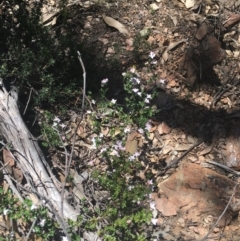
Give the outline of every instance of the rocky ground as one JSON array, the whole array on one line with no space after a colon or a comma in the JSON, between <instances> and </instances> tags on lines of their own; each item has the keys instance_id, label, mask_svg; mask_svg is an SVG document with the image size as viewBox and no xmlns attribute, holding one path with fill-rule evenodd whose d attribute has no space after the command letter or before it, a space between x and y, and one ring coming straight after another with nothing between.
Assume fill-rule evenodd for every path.
<instances>
[{"instance_id":1,"label":"rocky ground","mask_svg":"<svg viewBox=\"0 0 240 241\"><path fill-rule=\"evenodd\" d=\"M154 176L155 187L151 196L156 208L152 210L157 223L151 232L156 236L156 240L212 240L231 241L240 239L240 221L238 213L240 208L240 190L237 184L240 166L240 103L239 99L240 59L240 1L208 0L173 0L109 1L94 2L88 1L74 2L68 6L71 16L68 20L68 29L61 28L61 18L51 24L59 29L57 34L63 34L67 31L72 31L72 35L78 45L85 50L82 54L88 78L88 88L95 90L102 79L108 78L110 86L109 99L114 98L121 104L123 98L122 73L131 69L138 76L147 93L158 92L152 104L157 105L159 112L150 122L151 126L145 155ZM101 166L97 153L92 150L90 141L92 133L86 117L78 133L77 147L82 147L74 153L83 161L96 167ZM69 131L76 126L76 117L72 112L70 121L66 123ZM59 165L59 152L56 156L56 165Z\"/></svg>"},{"instance_id":2,"label":"rocky ground","mask_svg":"<svg viewBox=\"0 0 240 241\"><path fill-rule=\"evenodd\" d=\"M156 117L151 120L150 141L147 155L150 167L155 175L155 180L157 187L152 195L156 205L155 217L158 221L153 231L159 240L239 240L240 225L238 216L239 204L238 170L240 166L239 157L240 153L239 138L240 131L239 126L240 108L239 95L239 72L240 68L239 57L240 43L239 26L240 14L239 1L171 1L160 0L156 1L124 1L102 2L97 5L87 6L90 2L81 5L83 9L75 24L79 25L78 34L80 43L84 37L84 42L92 51L88 53L91 60L94 54L105 60L103 66L94 66L95 73L103 68L106 75L98 77L108 77L115 97L121 101L121 82L117 76L134 66L135 72L140 78L147 91L157 90L157 95L153 104L157 105L160 111ZM121 61L120 67L110 70L105 63L115 58ZM106 20L106 16L118 21L123 24L122 29L118 29Z\"/></svg>"}]
</instances>

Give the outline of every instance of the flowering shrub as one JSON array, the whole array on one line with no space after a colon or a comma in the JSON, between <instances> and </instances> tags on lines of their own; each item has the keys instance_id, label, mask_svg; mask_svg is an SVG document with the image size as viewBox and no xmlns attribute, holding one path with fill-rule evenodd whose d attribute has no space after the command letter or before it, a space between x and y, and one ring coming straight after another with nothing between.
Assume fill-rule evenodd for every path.
<instances>
[{"instance_id":1,"label":"flowering shrub","mask_svg":"<svg viewBox=\"0 0 240 241\"><path fill-rule=\"evenodd\" d=\"M105 95L107 88L108 79L101 80L102 87L101 91L104 102L98 102L98 106L105 110L101 117L92 111L91 114L98 132L101 132L101 125L107 124L111 126L107 140L108 147L104 141L105 137L99 135L91 140L94 148L99 149L99 156L106 168L102 171L98 169L93 172L92 176L103 189L109 191L109 197L106 206L100 209L88 223L87 226L94 228L89 223L97 225L100 220L96 221L98 216L106 223L99 233L106 240L146 240L146 233L143 231L145 226L151 222L155 225L156 221L152 216L149 206L150 201L147 195L152 191L153 183L151 179L147 180L148 176L151 177L151 173L144 172L144 167L140 161L141 157L145 154L138 151L131 154L126 152L125 148L127 136L131 133L133 128L138 130L138 133L144 136L151 128L151 121L149 120L156 112L156 108L150 105L153 95L146 93L141 85L141 80L135 75L135 68L133 68L127 73L123 73L124 79L124 88L126 92L125 105L126 105L125 112L123 107L118 106L117 100L113 99L106 103ZM146 177L146 179L140 176L141 171Z\"/></svg>"}]
</instances>

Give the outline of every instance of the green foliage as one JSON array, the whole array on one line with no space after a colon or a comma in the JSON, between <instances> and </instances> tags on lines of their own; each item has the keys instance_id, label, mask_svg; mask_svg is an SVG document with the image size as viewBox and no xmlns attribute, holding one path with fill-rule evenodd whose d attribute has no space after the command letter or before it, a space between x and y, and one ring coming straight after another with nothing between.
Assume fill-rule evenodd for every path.
<instances>
[{"instance_id":1,"label":"green foliage","mask_svg":"<svg viewBox=\"0 0 240 241\"><path fill-rule=\"evenodd\" d=\"M142 165L137 158L141 155L137 152L132 155L124 151L123 143L118 139L125 140L127 131L126 127L133 126L140 128L144 127L146 123L156 112L156 108L149 105L154 95L145 93L138 78L129 72L124 74L124 89L126 92L124 107L116 105L115 100L108 101L105 97L107 89L106 85L107 79L103 80L102 89L100 90L102 99L97 104L97 113L92 112L93 123L96 128L96 132L100 133L101 126L111 126L110 137L113 143L117 142L110 147L100 150L102 154L101 158L107 165L107 169L102 172L98 170L92 173L92 177L97 180L102 189L109 191L109 197L105 208L96 213L92 213L92 218L86 222L84 227L92 230L97 229L98 224L103 222L107 224L101 229L100 234L106 241L124 240L128 241L137 240L141 241L146 240L144 228L151 218L152 214L146 206L147 202L145 201L150 191L149 187L146 184L146 180L141 179L138 175L142 170ZM94 140L97 147L103 143L102 138L98 137ZM144 174L148 177L148 172Z\"/></svg>"},{"instance_id":2,"label":"green foliage","mask_svg":"<svg viewBox=\"0 0 240 241\"><path fill-rule=\"evenodd\" d=\"M54 121L53 120L53 115L48 111L44 111L42 120L41 127L42 138L43 140L42 145L46 147L50 147L59 146L61 143L59 136L56 129L53 128ZM56 121L55 123L57 124Z\"/></svg>"},{"instance_id":3,"label":"green foliage","mask_svg":"<svg viewBox=\"0 0 240 241\"><path fill-rule=\"evenodd\" d=\"M26 198L23 203L20 203L17 198L15 198L11 191L4 192L2 188L0 188L0 214L3 214L14 220L20 220L25 223L25 227L29 229L36 218L37 220L34 227L34 232L37 236L42 238L44 240L48 240L52 238L56 233L57 228L57 224L53 220L49 218L48 213L48 209L42 204L38 206L33 205L32 201Z\"/></svg>"},{"instance_id":4,"label":"green foliage","mask_svg":"<svg viewBox=\"0 0 240 241\"><path fill-rule=\"evenodd\" d=\"M134 123L139 127L144 127L148 119L150 119L155 113L156 115L156 108L149 105L151 101L151 100L154 96L154 92L153 94L146 94L144 90L141 86L138 78L134 77L132 73L127 73L124 77L124 88L127 94L125 99L126 101L126 106L129 111L131 121Z\"/></svg>"},{"instance_id":5,"label":"green foliage","mask_svg":"<svg viewBox=\"0 0 240 241\"><path fill-rule=\"evenodd\" d=\"M142 57L143 56L147 54L145 53L148 53L150 49L150 46L145 37L140 35L141 34L137 35L136 35L133 42L133 49L134 47L133 53L136 59L141 59Z\"/></svg>"},{"instance_id":6,"label":"green foliage","mask_svg":"<svg viewBox=\"0 0 240 241\"><path fill-rule=\"evenodd\" d=\"M67 106L71 99L75 99L77 94L79 94L79 88L81 84L81 73L79 73L79 64L77 59L73 57L76 53L73 47L72 39L68 34L59 36L40 24L42 1L29 2L14 0L12 1L4 1L1 3L4 7L0 17L0 48L1 52L0 65L0 75L4 80L7 85L14 84L19 86L23 89L29 86L33 88L34 99L35 103L42 104L47 103L55 108L61 105ZM63 13L64 17L67 13L64 1L61 3ZM62 27L64 28L66 18L63 18Z\"/></svg>"},{"instance_id":7,"label":"green foliage","mask_svg":"<svg viewBox=\"0 0 240 241\"><path fill-rule=\"evenodd\" d=\"M109 164L108 169L105 173L97 172L93 173L93 178L97 179L104 190L108 190L110 195L107 207L100 214L101 219L106 220L108 224L104 227L100 233L104 238L104 240L145 240L144 231L141 235L141 228L149 222L151 217L151 213L144 205L144 200L149 192L149 190L141 179L136 178L136 173L141 169L141 165L138 161L129 161L129 155L124 152L119 152L119 157L112 157L109 152L105 152L103 158L109 159L108 162ZM89 221L94 223L93 218ZM95 224L96 226L96 219Z\"/></svg>"}]
</instances>

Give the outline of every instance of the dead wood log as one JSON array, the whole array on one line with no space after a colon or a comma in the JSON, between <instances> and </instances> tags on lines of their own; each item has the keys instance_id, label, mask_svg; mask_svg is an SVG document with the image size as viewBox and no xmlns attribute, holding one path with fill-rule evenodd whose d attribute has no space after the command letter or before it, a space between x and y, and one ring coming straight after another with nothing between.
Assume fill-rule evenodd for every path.
<instances>
[{"instance_id":1,"label":"dead wood log","mask_svg":"<svg viewBox=\"0 0 240 241\"><path fill-rule=\"evenodd\" d=\"M50 210L52 205L60 216L61 204L61 195L56 184L60 184L56 178L52 173L50 168L36 140L31 134L25 124L20 114L17 103L17 92L12 91L8 92L1 81L0 98L0 130L2 134L11 147L15 160L22 171L28 183L32 189L34 194L38 193L40 194L37 198L45 197L51 201ZM63 200L63 212L64 218L75 220L79 213L65 200Z\"/></svg>"}]
</instances>

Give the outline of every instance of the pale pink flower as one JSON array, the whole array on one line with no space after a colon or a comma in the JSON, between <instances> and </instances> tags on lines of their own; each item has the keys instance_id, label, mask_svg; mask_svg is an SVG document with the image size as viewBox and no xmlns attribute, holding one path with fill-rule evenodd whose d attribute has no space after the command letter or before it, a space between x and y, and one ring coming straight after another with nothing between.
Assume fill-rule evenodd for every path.
<instances>
[{"instance_id":1,"label":"pale pink flower","mask_svg":"<svg viewBox=\"0 0 240 241\"><path fill-rule=\"evenodd\" d=\"M133 155L132 154L129 158L130 162L131 161L135 160L135 156Z\"/></svg>"},{"instance_id":2,"label":"pale pink flower","mask_svg":"<svg viewBox=\"0 0 240 241\"><path fill-rule=\"evenodd\" d=\"M88 162L89 167L90 166L94 166L94 161L92 160Z\"/></svg>"},{"instance_id":3,"label":"pale pink flower","mask_svg":"<svg viewBox=\"0 0 240 241\"><path fill-rule=\"evenodd\" d=\"M156 209L155 205L156 205L154 201L150 202L150 208L152 209Z\"/></svg>"},{"instance_id":4,"label":"pale pink flower","mask_svg":"<svg viewBox=\"0 0 240 241\"><path fill-rule=\"evenodd\" d=\"M124 151L125 149L126 148L122 145L122 141L117 140L119 141L116 142L116 146L115 144L114 147L117 151L118 150Z\"/></svg>"},{"instance_id":5,"label":"pale pink flower","mask_svg":"<svg viewBox=\"0 0 240 241\"><path fill-rule=\"evenodd\" d=\"M147 183L149 185L153 185L153 181L152 180L148 180Z\"/></svg>"},{"instance_id":6,"label":"pale pink flower","mask_svg":"<svg viewBox=\"0 0 240 241\"><path fill-rule=\"evenodd\" d=\"M102 87L103 86L106 85L107 81L108 83L108 78L105 78L107 79L103 79L101 82Z\"/></svg>"},{"instance_id":7,"label":"pale pink flower","mask_svg":"<svg viewBox=\"0 0 240 241\"><path fill-rule=\"evenodd\" d=\"M150 130L152 127L150 123L148 121L145 125L145 130L150 131Z\"/></svg>"},{"instance_id":8,"label":"pale pink flower","mask_svg":"<svg viewBox=\"0 0 240 241\"><path fill-rule=\"evenodd\" d=\"M135 152L133 155L135 158L140 156L141 153L139 152Z\"/></svg>"},{"instance_id":9,"label":"pale pink flower","mask_svg":"<svg viewBox=\"0 0 240 241\"><path fill-rule=\"evenodd\" d=\"M138 131L141 135L142 134L144 133L144 130L141 128L139 128Z\"/></svg>"},{"instance_id":10,"label":"pale pink flower","mask_svg":"<svg viewBox=\"0 0 240 241\"><path fill-rule=\"evenodd\" d=\"M105 147L101 149L100 152L101 153L108 151L107 150L107 148Z\"/></svg>"}]
</instances>

